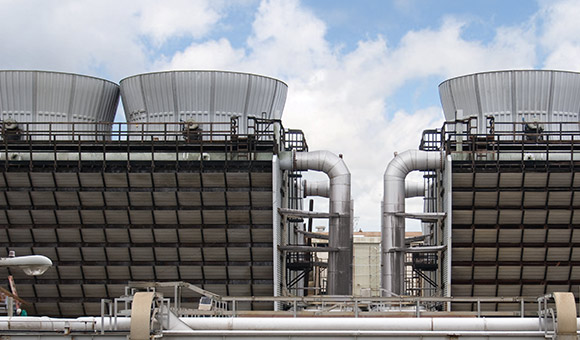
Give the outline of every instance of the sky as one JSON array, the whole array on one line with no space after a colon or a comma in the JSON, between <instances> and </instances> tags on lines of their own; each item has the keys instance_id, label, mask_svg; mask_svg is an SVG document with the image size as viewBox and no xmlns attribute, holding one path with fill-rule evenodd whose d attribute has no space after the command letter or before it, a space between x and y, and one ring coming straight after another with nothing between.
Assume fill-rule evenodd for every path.
<instances>
[{"instance_id":1,"label":"sky","mask_svg":"<svg viewBox=\"0 0 580 340\"><path fill-rule=\"evenodd\" d=\"M380 231L380 203L383 195L382 175L394 153L417 148L423 129L441 127L443 118L438 92L438 84L451 77L477 72L510 69L555 69L580 71L580 1L486 0L364 0L358 1L336 0L138 0L0 0L0 69L32 69L79 73L108 79L115 82L135 74L162 70L205 69L251 72L281 79L290 86L282 122L285 127L303 129L311 150L328 150L342 155L351 172L355 205L355 230ZM407 205L409 211L420 211L421 199L411 199ZM316 210L329 209L325 200L316 200ZM120 106L116 120L121 121L125 118ZM326 178L319 174L310 177L317 179Z\"/></svg>"}]
</instances>

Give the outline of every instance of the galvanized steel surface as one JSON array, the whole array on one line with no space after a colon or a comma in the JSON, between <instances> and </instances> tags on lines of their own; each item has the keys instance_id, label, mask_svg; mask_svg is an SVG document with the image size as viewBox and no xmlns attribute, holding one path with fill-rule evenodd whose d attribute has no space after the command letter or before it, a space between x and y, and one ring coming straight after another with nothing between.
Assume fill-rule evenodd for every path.
<instances>
[{"instance_id":1,"label":"galvanized steel surface","mask_svg":"<svg viewBox=\"0 0 580 340\"><path fill-rule=\"evenodd\" d=\"M240 116L240 133L247 131L247 117L253 117L273 119L280 119L286 99L287 85L281 81L271 78L252 74L220 71L172 71L166 72L142 74L126 78L121 81L121 91L126 118L128 122L136 123L175 122L192 120L196 122L229 122L231 117Z\"/></svg>"},{"instance_id":2,"label":"galvanized steel surface","mask_svg":"<svg viewBox=\"0 0 580 340\"><path fill-rule=\"evenodd\" d=\"M480 132L484 132L485 122L485 117L492 116L496 122L522 122L522 118L527 122L537 121L542 122L579 122L580 100L580 73L544 70L512 70L472 74L447 80L439 85L440 96L446 120L450 121L475 116L479 118Z\"/></svg>"},{"instance_id":3,"label":"galvanized steel surface","mask_svg":"<svg viewBox=\"0 0 580 340\"><path fill-rule=\"evenodd\" d=\"M384 174L384 186L382 226L382 287L390 297L391 293L397 296L404 294L404 253L399 251L392 251L396 249L401 249L405 247L405 218L396 214L405 212L405 178L412 170L423 170L442 169L442 155L437 152L428 152L416 150L408 150L397 155L389 164Z\"/></svg>"},{"instance_id":4,"label":"galvanized steel surface","mask_svg":"<svg viewBox=\"0 0 580 340\"><path fill-rule=\"evenodd\" d=\"M312 151L293 153L291 157L287 155L281 159L280 165L283 170L297 170L301 171L312 170L324 172L330 179L329 189L330 207L330 214L338 213L340 217L329 219L329 247L338 249L338 251L329 253L328 276L328 295L352 295L352 280L347 278L352 278L352 251L353 247L351 203L351 177L350 172L343 159L328 151Z\"/></svg>"},{"instance_id":5,"label":"galvanized steel surface","mask_svg":"<svg viewBox=\"0 0 580 340\"><path fill-rule=\"evenodd\" d=\"M116 111L119 97L119 86L106 80L92 77L74 74L42 71L0 71L0 111L2 120L12 119L19 123L95 122L113 122ZM48 130L48 125L38 124L28 126L33 129ZM94 126L78 124L78 130L88 129L95 130ZM110 125L99 125L99 131L110 129Z\"/></svg>"}]
</instances>

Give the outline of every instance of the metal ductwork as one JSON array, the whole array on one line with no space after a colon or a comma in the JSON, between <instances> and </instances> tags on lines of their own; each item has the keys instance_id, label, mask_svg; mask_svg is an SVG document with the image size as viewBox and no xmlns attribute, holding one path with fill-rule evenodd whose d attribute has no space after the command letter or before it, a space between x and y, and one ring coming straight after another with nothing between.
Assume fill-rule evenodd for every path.
<instances>
[{"instance_id":1,"label":"metal ductwork","mask_svg":"<svg viewBox=\"0 0 580 340\"><path fill-rule=\"evenodd\" d=\"M397 155L389 164L384 175L384 192L382 226L382 288L389 294L403 295L404 291L404 286L405 232L405 199L406 195L405 178L412 171L419 170L442 169L442 155L437 152L430 152L415 150L409 150Z\"/></svg>"},{"instance_id":2,"label":"metal ductwork","mask_svg":"<svg viewBox=\"0 0 580 340\"><path fill-rule=\"evenodd\" d=\"M328 181L312 181L302 180L303 190L303 194L304 198L311 196L315 196L328 198L330 191L330 186Z\"/></svg>"},{"instance_id":3,"label":"metal ductwork","mask_svg":"<svg viewBox=\"0 0 580 340\"><path fill-rule=\"evenodd\" d=\"M407 180L406 182L405 180L405 198L421 197L425 196L425 191L426 189L424 181L416 180L415 181L411 180Z\"/></svg>"},{"instance_id":4,"label":"metal ductwork","mask_svg":"<svg viewBox=\"0 0 580 340\"><path fill-rule=\"evenodd\" d=\"M302 171L311 170L324 172L330 179L329 189L330 209L330 215L338 214L338 217L331 217L329 223L329 246L338 250L329 253L328 276L328 285L327 289L328 295L350 295L352 291L352 237L351 194L351 174L342 158L328 151L313 151L311 152L292 152L291 157L281 155L280 167L284 170L293 170Z\"/></svg>"}]
</instances>

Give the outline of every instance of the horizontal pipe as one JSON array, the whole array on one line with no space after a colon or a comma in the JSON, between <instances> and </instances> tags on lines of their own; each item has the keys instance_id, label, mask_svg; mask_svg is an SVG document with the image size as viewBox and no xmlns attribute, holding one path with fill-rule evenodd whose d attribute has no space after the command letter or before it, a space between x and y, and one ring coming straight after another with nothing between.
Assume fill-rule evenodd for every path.
<instances>
[{"instance_id":1,"label":"horizontal pipe","mask_svg":"<svg viewBox=\"0 0 580 340\"><path fill-rule=\"evenodd\" d=\"M196 331L210 330L215 331L223 330L242 331L287 331L291 330L308 331L346 331L350 330L381 331L441 331L454 332L458 331L501 332L536 331L540 330L540 318L466 318L459 317L443 318L432 318L428 317L416 318L336 318L328 317L306 318L276 318L275 322L270 318L241 318L181 318L182 322Z\"/></svg>"},{"instance_id":2,"label":"horizontal pipe","mask_svg":"<svg viewBox=\"0 0 580 340\"><path fill-rule=\"evenodd\" d=\"M5 331L44 331L63 332L67 331L82 332L92 332L101 330L101 317L82 317L74 319L26 316L26 317L17 316L19 317L0 317L0 332ZM129 331L131 318L117 318L117 329L121 331ZM109 319L107 316L104 320L105 330L109 329L111 325L110 321L114 324L114 319Z\"/></svg>"},{"instance_id":3,"label":"horizontal pipe","mask_svg":"<svg viewBox=\"0 0 580 340\"><path fill-rule=\"evenodd\" d=\"M164 331L162 336L167 337L173 336L178 337L190 336L201 337L229 339L229 337L241 337L248 338L267 337L270 339L297 339L302 338L309 339L319 337L324 337L336 339L341 339L345 337L356 339L368 337L379 338L412 339L450 339L466 337L467 338L483 338L487 339L500 338L535 339L545 339L545 333L542 331L531 331L515 332L511 331L493 332L485 332L477 331L473 332L425 331L366 331L362 330L334 331L329 330L321 331L310 331L307 333L299 330L271 331L230 331L226 330L210 331L195 331Z\"/></svg>"},{"instance_id":4,"label":"horizontal pipe","mask_svg":"<svg viewBox=\"0 0 580 340\"><path fill-rule=\"evenodd\" d=\"M446 249L446 245L440 245L438 246L421 246L404 248L404 252L409 253L434 253L445 250Z\"/></svg>"},{"instance_id":5,"label":"horizontal pipe","mask_svg":"<svg viewBox=\"0 0 580 340\"><path fill-rule=\"evenodd\" d=\"M282 251L303 252L334 252L338 251L338 249L330 247L314 247L310 246L292 245L284 246L280 245L279 244L278 249Z\"/></svg>"},{"instance_id":6,"label":"horizontal pipe","mask_svg":"<svg viewBox=\"0 0 580 340\"><path fill-rule=\"evenodd\" d=\"M311 196L315 196L328 198L330 194L330 185L328 181L312 181L302 180L303 190L303 194L304 198Z\"/></svg>"},{"instance_id":7,"label":"horizontal pipe","mask_svg":"<svg viewBox=\"0 0 580 340\"><path fill-rule=\"evenodd\" d=\"M452 333L456 335L489 336L536 336L541 334L541 318L521 318L517 317L481 318L449 317L437 318L428 317L418 318L343 318L329 317L307 318L278 318L274 319L265 317L238 318L207 318L181 317L180 321L192 330L184 328L164 331L163 335L187 335L195 333L197 335L217 333L243 335L267 335L302 334L307 331L311 334L335 336L358 333L362 335L387 335L391 336L416 335L423 334L427 336ZM0 332L12 331L39 332L56 332L60 333L75 332L95 332L101 330L101 317L83 317L75 319L64 319L44 317L0 317ZM116 320L117 331L126 331L130 329L131 317L123 317ZM104 318L106 331L114 319ZM577 328L580 328L580 319L577 319Z\"/></svg>"},{"instance_id":8,"label":"horizontal pipe","mask_svg":"<svg viewBox=\"0 0 580 340\"><path fill-rule=\"evenodd\" d=\"M420 180L406 180L405 183L405 198L421 197L425 196L425 185L424 181Z\"/></svg>"}]
</instances>

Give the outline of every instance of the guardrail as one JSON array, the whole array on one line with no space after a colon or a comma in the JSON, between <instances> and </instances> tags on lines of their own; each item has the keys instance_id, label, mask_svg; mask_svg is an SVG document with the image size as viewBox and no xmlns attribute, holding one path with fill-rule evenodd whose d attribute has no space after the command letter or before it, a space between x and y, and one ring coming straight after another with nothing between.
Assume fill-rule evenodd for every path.
<instances>
[{"instance_id":1,"label":"guardrail","mask_svg":"<svg viewBox=\"0 0 580 340\"><path fill-rule=\"evenodd\" d=\"M476 118L469 118L464 120L451 121L445 122L441 128L424 130L419 148L426 151L444 151L448 153L457 152L479 152L483 150L500 152L504 150L521 149L565 149L580 146L580 122L497 122L489 118L483 128L479 126Z\"/></svg>"}]
</instances>

